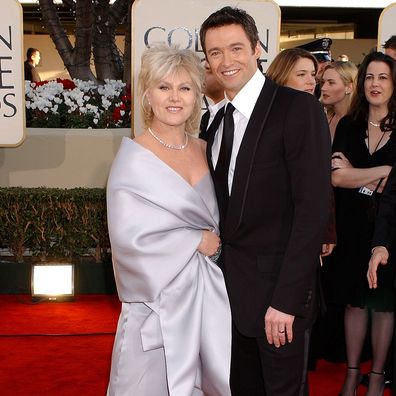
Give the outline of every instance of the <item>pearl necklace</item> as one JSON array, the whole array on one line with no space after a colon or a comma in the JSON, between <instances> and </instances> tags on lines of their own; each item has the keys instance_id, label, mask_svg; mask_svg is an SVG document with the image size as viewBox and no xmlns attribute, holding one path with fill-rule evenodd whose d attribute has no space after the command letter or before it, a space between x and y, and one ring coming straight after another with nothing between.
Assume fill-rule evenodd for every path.
<instances>
[{"instance_id":1,"label":"pearl necklace","mask_svg":"<svg viewBox=\"0 0 396 396\"><path fill-rule=\"evenodd\" d=\"M170 144L165 142L152 131L150 127L149 126L148 130L152 137L158 141L161 144L167 148L177 150L181 150L186 148L188 144L188 135L185 131L185 140L184 144L180 145L176 145Z\"/></svg>"},{"instance_id":2,"label":"pearl necklace","mask_svg":"<svg viewBox=\"0 0 396 396\"><path fill-rule=\"evenodd\" d=\"M369 121L369 124L375 127L379 127L380 125L380 123L375 123L371 121Z\"/></svg>"}]
</instances>

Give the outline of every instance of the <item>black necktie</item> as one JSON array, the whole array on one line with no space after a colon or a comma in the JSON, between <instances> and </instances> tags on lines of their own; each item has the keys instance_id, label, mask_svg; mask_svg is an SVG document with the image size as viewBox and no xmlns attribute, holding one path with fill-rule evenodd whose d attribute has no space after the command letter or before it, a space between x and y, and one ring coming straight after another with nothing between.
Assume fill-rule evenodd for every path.
<instances>
[{"instance_id":1,"label":"black necktie","mask_svg":"<svg viewBox=\"0 0 396 396\"><path fill-rule=\"evenodd\" d=\"M231 103L228 103L224 117L223 128L223 132L219 155L215 171L215 178L219 188L218 190L221 195L221 202L219 202L220 210L225 218L225 216L227 211L229 196L228 176L234 136L234 126L233 113L235 109Z\"/></svg>"},{"instance_id":2,"label":"black necktie","mask_svg":"<svg viewBox=\"0 0 396 396\"><path fill-rule=\"evenodd\" d=\"M208 110L202 115L200 123L200 132L199 137L205 140L207 140L205 138L207 134L208 125L210 117L210 111Z\"/></svg>"},{"instance_id":3,"label":"black necktie","mask_svg":"<svg viewBox=\"0 0 396 396\"><path fill-rule=\"evenodd\" d=\"M202 128L201 131L199 135L200 138L206 141L208 141L210 136L215 133L218 129L221 122L224 116L224 106L219 109L215 115L213 120L208 127L207 125L204 131ZM208 119L206 125L208 124L210 116ZM203 115L204 118L205 114L209 113L209 111ZM202 122L201 120L201 126L202 124L203 120Z\"/></svg>"}]
</instances>

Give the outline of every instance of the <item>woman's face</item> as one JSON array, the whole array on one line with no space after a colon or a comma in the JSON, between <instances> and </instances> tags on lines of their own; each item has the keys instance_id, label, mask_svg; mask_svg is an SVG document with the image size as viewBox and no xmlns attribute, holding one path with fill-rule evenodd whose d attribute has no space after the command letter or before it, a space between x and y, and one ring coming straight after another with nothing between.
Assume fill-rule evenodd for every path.
<instances>
[{"instance_id":1,"label":"woman's face","mask_svg":"<svg viewBox=\"0 0 396 396\"><path fill-rule=\"evenodd\" d=\"M316 83L315 78L315 68L314 64L312 60L307 58L299 58L293 67L286 81L285 86L298 90L307 92L313 95Z\"/></svg>"},{"instance_id":2,"label":"woman's face","mask_svg":"<svg viewBox=\"0 0 396 396\"><path fill-rule=\"evenodd\" d=\"M386 108L393 93L394 87L391 74L391 70L389 66L385 63L381 61L372 61L367 68L364 84L364 88L365 94L367 100L371 106L381 107L385 106Z\"/></svg>"},{"instance_id":3,"label":"woman's face","mask_svg":"<svg viewBox=\"0 0 396 396\"><path fill-rule=\"evenodd\" d=\"M346 86L342 80L338 72L334 69L327 69L324 73L322 78L321 97L323 105L334 105L344 100L346 95L351 93L352 86Z\"/></svg>"},{"instance_id":4,"label":"woman's face","mask_svg":"<svg viewBox=\"0 0 396 396\"><path fill-rule=\"evenodd\" d=\"M182 69L173 75L166 76L157 83L150 87L147 93L147 99L152 108L154 115L153 124L158 122L164 124L172 126L178 126L184 124L189 118L193 112L196 96L194 85L190 75Z\"/></svg>"}]
</instances>

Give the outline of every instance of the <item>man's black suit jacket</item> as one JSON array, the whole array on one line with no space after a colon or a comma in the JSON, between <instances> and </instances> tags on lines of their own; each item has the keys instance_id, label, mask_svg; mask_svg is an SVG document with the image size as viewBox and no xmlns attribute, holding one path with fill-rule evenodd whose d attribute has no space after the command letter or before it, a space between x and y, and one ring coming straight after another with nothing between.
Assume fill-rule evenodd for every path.
<instances>
[{"instance_id":1,"label":"man's black suit jacket","mask_svg":"<svg viewBox=\"0 0 396 396\"><path fill-rule=\"evenodd\" d=\"M24 63L24 70L25 80L27 80L33 82L39 82L42 80L41 79L38 72L37 71L36 67L31 64L27 59Z\"/></svg>"},{"instance_id":2,"label":"man's black suit jacket","mask_svg":"<svg viewBox=\"0 0 396 396\"><path fill-rule=\"evenodd\" d=\"M315 97L306 93L278 86L267 78L249 121L238 153L227 215L221 222L221 233L223 244L222 258L234 322L241 333L247 336L264 337L264 317L268 306L296 316L294 328L310 326L315 302L315 295L320 248L326 223L328 219L330 196L330 165L331 147L329 130L322 107ZM207 151L209 167L213 175L211 152L214 136L213 130L208 139Z\"/></svg>"}]
</instances>

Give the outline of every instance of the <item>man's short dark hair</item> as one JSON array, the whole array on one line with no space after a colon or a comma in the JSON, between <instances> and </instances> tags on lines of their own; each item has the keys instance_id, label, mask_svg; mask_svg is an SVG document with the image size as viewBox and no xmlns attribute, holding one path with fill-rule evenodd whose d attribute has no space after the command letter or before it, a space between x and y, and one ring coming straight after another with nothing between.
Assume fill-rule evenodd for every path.
<instances>
[{"instance_id":1,"label":"man's short dark hair","mask_svg":"<svg viewBox=\"0 0 396 396\"><path fill-rule=\"evenodd\" d=\"M240 9L227 6L213 13L205 20L201 26L200 33L201 47L206 55L206 46L205 39L206 33L209 29L214 28L235 24L240 25L245 32L250 42L252 50L254 51L256 46L259 39L258 31L254 20L247 12L241 9Z\"/></svg>"},{"instance_id":2,"label":"man's short dark hair","mask_svg":"<svg viewBox=\"0 0 396 396\"><path fill-rule=\"evenodd\" d=\"M28 61L29 60L30 62L32 55L33 57L34 53L39 52L39 50L35 48L28 48L26 55Z\"/></svg>"},{"instance_id":3,"label":"man's short dark hair","mask_svg":"<svg viewBox=\"0 0 396 396\"><path fill-rule=\"evenodd\" d=\"M392 35L388 40L386 40L383 46L384 49L390 48L396 50L396 35Z\"/></svg>"}]
</instances>

